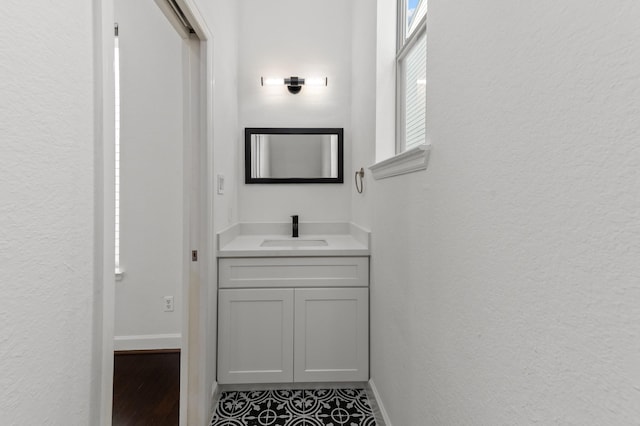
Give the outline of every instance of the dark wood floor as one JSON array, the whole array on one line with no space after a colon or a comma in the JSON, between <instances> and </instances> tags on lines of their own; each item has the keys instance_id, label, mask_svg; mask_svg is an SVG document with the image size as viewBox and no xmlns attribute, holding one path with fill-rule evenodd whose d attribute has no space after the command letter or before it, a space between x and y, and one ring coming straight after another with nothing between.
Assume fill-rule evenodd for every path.
<instances>
[{"instance_id":1,"label":"dark wood floor","mask_svg":"<svg viewBox=\"0 0 640 426\"><path fill-rule=\"evenodd\" d=\"M174 426L179 424L180 356L180 352L158 353L140 351L133 353L115 353L114 358L113 420L113 426L134 426L159 425Z\"/></svg>"}]
</instances>

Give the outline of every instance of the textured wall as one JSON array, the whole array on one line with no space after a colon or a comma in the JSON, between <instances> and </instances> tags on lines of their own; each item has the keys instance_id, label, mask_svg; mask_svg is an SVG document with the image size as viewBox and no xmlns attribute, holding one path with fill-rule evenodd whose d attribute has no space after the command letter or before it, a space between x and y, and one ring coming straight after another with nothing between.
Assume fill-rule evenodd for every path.
<instances>
[{"instance_id":1,"label":"textured wall","mask_svg":"<svg viewBox=\"0 0 640 426\"><path fill-rule=\"evenodd\" d=\"M350 216L350 168L352 140L350 128L351 84L351 3L340 0L308 1L283 0L241 0L240 7L238 58L238 78L239 126L237 130L237 149L240 154L238 196L240 221L288 221L291 214L300 214L300 221L347 221ZM244 185L244 127L345 127L345 184ZM301 93L292 96L284 87L260 86L260 77L288 77L294 75L302 77L328 77L328 87L304 87Z\"/></svg>"},{"instance_id":2,"label":"textured wall","mask_svg":"<svg viewBox=\"0 0 640 426\"><path fill-rule=\"evenodd\" d=\"M376 19L377 13L376 8L371 7L371 0L353 0L352 30L351 114L352 136L352 167L346 166L345 175L345 181L349 188L352 195L351 204L352 215L350 221L367 226L371 226L373 200L370 188L373 180L367 168L375 162L376 120L376 72L372 71L376 69ZM365 188L361 194L356 192L354 177L354 171L365 168L365 176L363 180Z\"/></svg>"},{"instance_id":3,"label":"textured wall","mask_svg":"<svg viewBox=\"0 0 640 426\"><path fill-rule=\"evenodd\" d=\"M223 229L237 221L237 180L239 176L238 167L238 67L238 2L234 0L193 0L201 12L212 35L212 55L213 115L214 149L213 157L214 163L214 176L221 174L225 176L225 191L223 195L214 194L214 232Z\"/></svg>"},{"instance_id":4,"label":"textured wall","mask_svg":"<svg viewBox=\"0 0 640 426\"><path fill-rule=\"evenodd\" d=\"M635 425L640 417L640 281L640 77L640 5L632 1L607 2L559 1L516 2L496 1L430 1L428 23L428 132L433 148L428 171L370 183L374 214L371 223L374 237L372 303L372 375L394 425L564 424Z\"/></svg>"},{"instance_id":5,"label":"textured wall","mask_svg":"<svg viewBox=\"0 0 640 426\"><path fill-rule=\"evenodd\" d=\"M5 425L48 424L89 424L93 259L93 144L92 17L91 3L84 1L57 2L8 0L4 2L0 23L0 98L0 285L3 302L0 308L0 417Z\"/></svg>"}]
</instances>

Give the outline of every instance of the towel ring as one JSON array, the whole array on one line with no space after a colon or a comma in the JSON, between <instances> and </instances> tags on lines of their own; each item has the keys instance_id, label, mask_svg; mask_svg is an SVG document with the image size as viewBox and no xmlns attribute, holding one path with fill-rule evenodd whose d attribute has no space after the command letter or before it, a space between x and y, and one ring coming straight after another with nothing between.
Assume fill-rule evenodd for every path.
<instances>
[{"instance_id":1,"label":"towel ring","mask_svg":"<svg viewBox=\"0 0 640 426\"><path fill-rule=\"evenodd\" d=\"M360 170L355 172L355 183L356 189L358 193L362 193L363 191L363 184L364 170L362 167ZM358 178L360 178L360 184L358 184Z\"/></svg>"}]
</instances>

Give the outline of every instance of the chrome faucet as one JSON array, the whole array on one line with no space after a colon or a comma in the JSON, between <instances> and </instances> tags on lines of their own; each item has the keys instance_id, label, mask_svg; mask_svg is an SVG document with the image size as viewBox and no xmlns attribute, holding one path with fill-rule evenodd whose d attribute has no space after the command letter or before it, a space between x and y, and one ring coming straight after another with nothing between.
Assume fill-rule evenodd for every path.
<instances>
[{"instance_id":1,"label":"chrome faucet","mask_svg":"<svg viewBox=\"0 0 640 426\"><path fill-rule=\"evenodd\" d=\"M293 238L297 238L299 237L298 230L298 215L292 215L292 236Z\"/></svg>"}]
</instances>

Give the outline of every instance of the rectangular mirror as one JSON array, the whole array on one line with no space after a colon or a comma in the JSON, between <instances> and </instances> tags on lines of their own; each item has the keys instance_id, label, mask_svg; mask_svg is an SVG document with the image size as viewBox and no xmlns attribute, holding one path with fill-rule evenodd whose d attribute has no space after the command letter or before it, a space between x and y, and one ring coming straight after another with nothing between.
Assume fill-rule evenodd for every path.
<instances>
[{"instance_id":1,"label":"rectangular mirror","mask_svg":"<svg viewBox=\"0 0 640 426\"><path fill-rule=\"evenodd\" d=\"M260 183L343 183L343 128L245 128L245 183L249 184Z\"/></svg>"}]
</instances>

